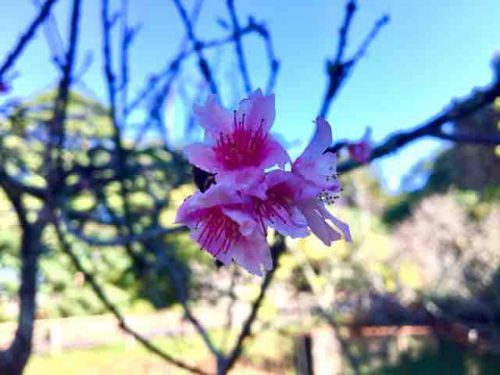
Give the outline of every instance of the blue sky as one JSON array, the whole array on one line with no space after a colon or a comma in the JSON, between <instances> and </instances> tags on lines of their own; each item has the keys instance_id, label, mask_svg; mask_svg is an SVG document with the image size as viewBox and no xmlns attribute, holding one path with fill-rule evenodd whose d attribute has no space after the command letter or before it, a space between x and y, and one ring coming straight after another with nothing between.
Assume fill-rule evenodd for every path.
<instances>
[{"instance_id":1,"label":"blue sky","mask_svg":"<svg viewBox=\"0 0 500 375\"><path fill-rule=\"evenodd\" d=\"M391 22L381 33L342 90L329 115L336 138L360 138L366 126L372 126L374 139L379 141L394 131L415 126L437 113L453 99L467 95L472 88L486 85L491 82L490 58L500 49L500 0L372 0L360 2L350 37L350 53L383 13L390 14ZM277 112L275 131L291 144L291 153L296 155L308 140L312 131L312 121L318 112L325 88L325 59L333 55L337 40L337 31L344 13L344 1L320 0L271 1L267 0L239 0L237 4L242 23L249 13L266 22L273 35L276 53L282 64L276 88ZM147 74L161 68L177 51L183 28L172 2L168 0L131 0L130 19L143 25L132 51L132 88L137 88ZM41 34L15 67L21 75L14 82L14 95L25 96L45 90L53 84L56 76L44 38ZM85 1L80 58L91 52L94 56L93 63L85 78L86 83L100 98L105 96L101 74L99 2ZM375 164L390 189L397 190L401 178L415 162L431 154L443 143L424 139ZM2 14L0 56L10 49L15 38L35 13L32 0L0 1L0 14ZM215 17L228 18L222 0L206 0L196 30L203 40L222 35L224 31L215 22ZM259 40L252 37L245 44L254 86L264 86L267 78L267 67ZM227 49L218 79L221 86L227 88L234 86L232 49ZM60 0L56 10L61 30L66 31L66 16L69 12L68 0ZM182 115L174 117L180 124ZM191 77L188 69L184 77Z\"/></svg>"}]
</instances>

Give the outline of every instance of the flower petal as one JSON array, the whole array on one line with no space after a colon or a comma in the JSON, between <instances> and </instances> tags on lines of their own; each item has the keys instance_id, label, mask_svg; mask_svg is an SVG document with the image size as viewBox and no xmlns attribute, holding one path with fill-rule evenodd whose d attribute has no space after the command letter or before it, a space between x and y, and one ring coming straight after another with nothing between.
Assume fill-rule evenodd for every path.
<instances>
[{"instance_id":1,"label":"flower petal","mask_svg":"<svg viewBox=\"0 0 500 375\"><path fill-rule=\"evenodd\" d=\"M271 270L273 265L270 248L269 247L264 236L256 233L251 236L242 236L232 249L231 251L231 255L236 263L251 273L259 276L263 276L263 269L267 271Z\"/></svg>"},{"instance_id":2,"label":"flower petal","mask_svg":"<svg viewBox=\"0 0 500 375\"><path fill-rule=\"evenodd\" d=\"M233 123L233 114L228 111L220 105L214 95L210 95L204 105L193 105L193 111L200 124L204 129L207 135L213 139L217 137L221 132L225 133L230 131Z\"/></svg>"},{"instance_id":3,"label":"flower petal","mask_svg":"<svg viewBox=\"0 0 500 375\"><path fill-rule=\"evenodd\" d=\"M310 229L326 246L330 246L333 241L339 240L342 238L340 233L336 230L330 226L328 224L325 219L325 213L320 207L324 207L321 203L311 200L306 202L302 202L299 206L300 210L306 218ZM328 213L329 214L328 218L331 219L332 215ZM334 220L338 221L335 217ZM349 236L350 239L350 233Z\"/></svg>"},{"instance_id":4,"label":"flower petal","mask_svg":"<svg viewBox=\"0 0 500 375\"><path fill-rule=\"evenodd\" d=\"M265 174L262 168L248 167L224 173L220 173L216 177L217 184L241 193L247 194L253 196L264 198L266 197L266 193L267 187L264 182L265 178Z\"/></svg>"},{"instance_id":5,"label":"flower petal","mask_svg":"<svg viewBox=\"0 0 500 375\"><path fill-rule=\"evenodd\" d=\"M316 131L310 143L299 158L293 163L292 168L293 173L300 175L314 186L309 186L310 196L318 194L321 190L332 192L338 192L340 189L340 185L336 178L336 154L328 152L326 154L325 151L331 144L332 138L330 125L323 119L319 117L316 120ZM315 187L316 191L312 188Z\"/></svg>"},{"instance_id":6,"label":"flower petal","mask_svg":"<svg viewBox=\"0 0 500 375\"><path fill-rule=\"evenodd\" d=\"M221 168L221 165L217 158L215 153L211 147L204 144L199 143L195 143L185 147L184 152L190 163L203 170L207 172L214 173L218 172Z\"/></svg>"},{"instance_id":7,"label":"flower petal","mask_svg":"<svg viewBox=\"0 0 500 375\"><path fill-rule=\"evenodd\" d=\"M240 121L243 115L245 116L245 126L250 128L256 130L262 125L262 130L264 133L268 133L275 119L275 98L274 94L266 96L263 95L261 90L259 89L250 94L250 97L242 100L237 111L237 116Z\"/></svg>"},{"instance_id":8,"label":"flower petal","mask_svg":"<svg viewBox=\"0 0 500 375\"><path fill-rule=\"evenodd\" d=\"M234 221L238 223L240 232L243 236L247 236L252 234L257 227L257 223L252 215L248 212L244 211L240 208L223 208L223 212Z\"/></svg>"},{"instance_id":9,"label":"flower petal","mask_svg":"<svg viewBox=\"0 0 500 375\"><path fill-rule=\"evenodd\" d=\"M322 204L318 204L320 212L321 211L323 215L323 216L328 218L334 225L343 234L344 238L347 242L352 242L352 239L349 227L347 224L338 219L330 213L330 211Z\"/></svg>"},{"instance_id":10,"label":"flower petal","mask_svg":"<svg viewBox=\"0 0 500 375\"><path fill-rule=\"evenodd\" d=\"M277 165L281 168L284 168L286 164L292 162L286 150L280 143L269 137L264 145L262 145L265 149L265 156L262 162L262 167L265 169L273 167Z\"/></svg>"},{"instance_id":11,"label":"flower petal","mask_svg":"<svg viewBox=\"0 0 500 375\"><path fill-rule=\"evenodd\" d=\"M332 144L332 134L330 125L327 121L320 117L317 117L315 122L316 126L316 129L311 141L300 156L298 157L296 162L305 163L313 161L320 156L323 155L324 151Z\"/></svg>"},{"instance_id":12,"label":"flower petal","mask_svg":"<svg viewBox=\"0 0 500 375\"><path fill-rule=\"evenodd\" d=\"M204 193L198 191L190 197L184 200L177 212L175 223L180 224L184 224L190 226L198 222L203 215L203 210L209 208L217 206L230 205L237 205L242 203L241 198L234 189L230 189L223 185L213 185Z\"/></svg>"}]
</instances>

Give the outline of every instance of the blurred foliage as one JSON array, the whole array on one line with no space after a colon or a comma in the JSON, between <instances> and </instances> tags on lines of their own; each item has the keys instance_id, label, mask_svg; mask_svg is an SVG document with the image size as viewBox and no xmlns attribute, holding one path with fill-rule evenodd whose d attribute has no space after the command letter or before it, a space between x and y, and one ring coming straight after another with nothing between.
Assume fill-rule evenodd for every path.
<instances>
[{"instance_id":1,"label":"blurred foliage","mask_svg":"<svg viewBox=\"0 0 500 375\"><path fill-rule=\"evenodd\" d=\"M136 259L127 255L122 246L86 246L82 239L88 238L95 241L107 241L122 235L116 228L124 214L123 198L119 180L123 180L128 192L127 200L132 228L136 234L171 226L173 220L164 220L167 216L171 219L175 208L185 196L185 188L171 200L170 194L190 181L190 167L178 153L153 140L136 147L125 143L126 163L122 169L117 167L118 159L112 140L114 131L105 107L94 100L72 91L68 111L67 132L63 152L66 187L61 193L63 219L77 239L73 244L84 264L98 276L110 298L122 308L141 310L168 306L177 300L165 268L157 260L158 254L132 246L132 251L141 254ZM47 92L27 101L13 103L5 117L0 119L0 161L8 172L22 182L45 188L46 164L46 146L50 139L49 126L55 92ZM53 230L49 226L44 233L40 276L39 317L52 317L105 312L102 305L91 290L85 286L83 276L76 271L58 246ZM15 317L17 306L15 300L18 284L18 250L20 231L13 211L5 197L0 194L0 213L3 217L0 223L0 269L1 289L0 320ZM193 246L184 233L157 239L163 249L182 248L176 264L189 277L185 259L193 254ZM41 203L34 197L25 202L32 216L41 208ZM151 248L160 248L151 242ZM156 266L146 266L145 262Z\"/></svg>"},{"instance_id":2,"label":"blurred foliage","mask_svg":"<svg viewBox=\"0 0 500 375\"><path fill-rule=\"evenodd\" d=\"M422 187L410 191L392 199L384 211L384 221L391 225L403 220L408 217L419 202L426 197L438 193L445 193L450 190L470 190L478 192L481 202L498 202L500 198L500 156L497 151L498 147L481 145L472 145L456 144L440 152L435 158L424 160L417 165L407 178L408 181L425 181ZM499 134L500 126L500 105L497 100L493 105L477 112L473 115L455 124L450 124L451 130L458 133L474 136L486 136Z\"/></svg>"}]
</instances>

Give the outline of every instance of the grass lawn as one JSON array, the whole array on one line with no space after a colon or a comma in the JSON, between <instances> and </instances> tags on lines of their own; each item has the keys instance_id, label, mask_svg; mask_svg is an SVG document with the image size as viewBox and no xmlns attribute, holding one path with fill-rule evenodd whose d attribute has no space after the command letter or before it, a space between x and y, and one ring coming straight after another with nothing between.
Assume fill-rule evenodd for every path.
<instances>
[{"instance_id":1,"label":"grass lawn","mask_svg":"<svg viewBox=\"0 0 500 375\"><path fill-rule=\"evenodd\" d=\"M145 350L140 344L129 341L111 346L105 346L88 349L69 350L57 355L34 355L28 364L25 374L30 375L93 375L144 374L148 375L165 374L186 374L189 373L167 364L161 359ZM247 349L243 364L233 371L236 374L268 374L276 373L273 369L273 363L283 363L291 348L278 337L270 334L261 334ZM214 364L206 348L199 338L193 337L155 339L154 343L160 346L168 353L190 364L195 365L210 372L214 370ZM214 333L215 342L219 342L220 334ZM279 373L287 373L281 365L276 365L280 368ZM282 353L275 353L279 347ZM267 367L267 371L258 369Z\"/></svg>"}]
</instances>

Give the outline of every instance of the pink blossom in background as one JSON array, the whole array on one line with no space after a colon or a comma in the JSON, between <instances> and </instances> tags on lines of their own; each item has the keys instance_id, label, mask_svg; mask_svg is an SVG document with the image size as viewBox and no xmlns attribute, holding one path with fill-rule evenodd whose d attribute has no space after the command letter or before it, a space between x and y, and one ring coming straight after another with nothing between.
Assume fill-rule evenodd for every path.
<instances>
[{"instance_id":1,"label":"pink blossom in background","mask_svg":"<svg viewBox=\"0 0 500 375\"><path fill-rule=\"evenodd\" d=\"M360 141L356 142L349 143L347 147L350 157L358 163L363 164L369 161L371 156L372 151L371 144L371 129L367 128L363 137Z\"/></svg>"},{"instance_id":2,"label":"pink blossom in background","mask_svg":"<svg viewBox=\"0 0 500 375\"><path fill-rule=\"evenodd\" d=\"M10 87L6 82L0 81L0 95L8 93L10 91Z\"/></svg>"},{"instance_id":3,"label":"pink blossom in background","mask_svg":"<svg viewBox=\"0 0 500 375\"><path fill-rule=\"evenodd\" d=\"M188 225L192 239L213 256L225 264L234 261L251 273L259 275L273 267L271 252L266 240L268 228L272 228L283 235L293 238L301 238L313 233L327 246L340 239L351 241L349 227L330 213L326 206L334 203L341 190L336 171L336 155L325 150L332 144L332 132L328 122L318 117L315 122L316 128L312 139L301 155L292 163L284 147L273 138L269 132L275 118L275 103L273 95L265 96L258 89L247 98L241 101L238 109L231 113L219 105L214 97L209 97L204 106L194 106L194 112L204 130L204 141L186 147L186 154L190 162L195 166L197 182L200 191L184 201L177 213L176 223ZM204 176L209 176L211 182L197 181Z\"/></svg>"}]
</instances>

